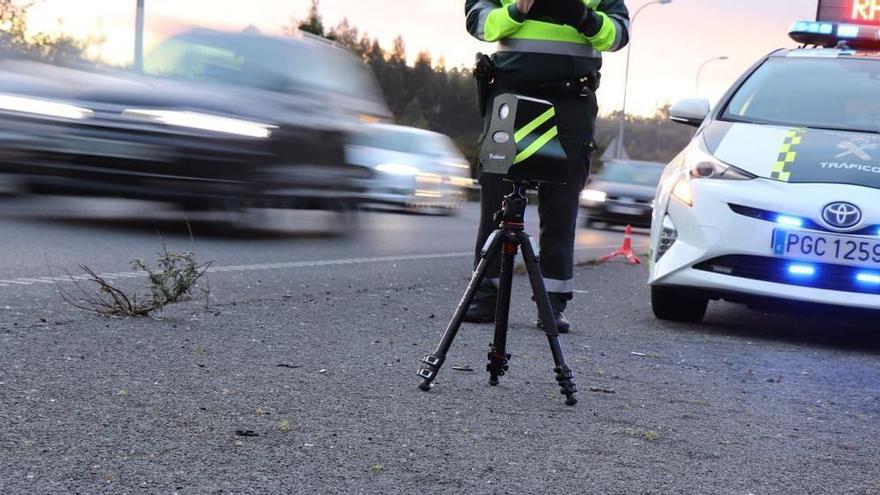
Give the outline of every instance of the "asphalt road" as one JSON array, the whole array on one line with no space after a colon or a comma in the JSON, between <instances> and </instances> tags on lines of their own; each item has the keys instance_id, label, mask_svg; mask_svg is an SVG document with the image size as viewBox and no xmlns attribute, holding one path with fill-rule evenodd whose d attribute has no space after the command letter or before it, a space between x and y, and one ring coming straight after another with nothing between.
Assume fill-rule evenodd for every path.
<instances>
[{"instance_id":1,"label":"asphalt road","mask_svg":"<svg viewBox=\"0 0 880 495\"><path fill-rule=\"evenodd\" d=\"M421 357L435 345L468 277L474 208L455 219L367 212L351 236L323 236L319 219L278 218L276 228L258 232L235 232L192 218L193 242L183 221L141 205L94 201L74 208L62 201L25 199L0 203L4 253L0 258L0 458L0 493L563 493L874 494L880 492L880 342L873 319L841 312L821 315L770 315L715 302L703 326L664 324L651 317L643 268L616 263L578 268L577 295L568 312L576 327L563 341L581 391L578 407L564 407L555 384L546 339L531 326L534 316L523 276L517 279L511 331L511 371L497 388L488 387L483 369L491 328L465 326L433 391L418 392L414 372ZM85 263L131 291L144 283L129 275L128 259L153 256L159 245L157 228L172 249L193 248L201 259L216 261L209 279L214 298L176 305L155 319L109 319L72 310L56 292L67 283L50 280ZM578 257L585 261L612 249L621 232L581 231Z\"/></svg>"}]
</instances>

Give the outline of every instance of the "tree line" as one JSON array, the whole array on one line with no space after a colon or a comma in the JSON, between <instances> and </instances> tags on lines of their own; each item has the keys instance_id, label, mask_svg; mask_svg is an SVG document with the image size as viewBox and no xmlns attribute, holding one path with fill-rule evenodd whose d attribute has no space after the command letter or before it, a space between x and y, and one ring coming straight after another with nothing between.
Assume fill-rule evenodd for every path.
<instances>
[{"instance_id":1,"label":"tree line","mask_svg":"<svg viewBox=\"0 0 880 495\"><path fill-rule=\"evenodd\" d=\"M331 28L326 26L321 15L319 0L313 0L307 16L301 20L293 19L285 29L289 32L297 29L324 37L340 44L362 58L372 69L386 97L388 104L398 123L432 130L451 136L471 162L475 162L478 152L476 143L482 130L482 122L477 111L475 85L470 68L447 67L442 58L435 62L429 52L418 53L412 66L407 64L405 41L399 36L394 40L390 49L383 48L376 39L361 31L346 19ZM692 136L692 130L668 120L668 106L660 107L651 117L626 115L627 149L631 158L644 160L664 162L671 160L688 142ZM596 137L601 155L618 133L620 111L599 117Z\"/></svg>"}]
</instances>

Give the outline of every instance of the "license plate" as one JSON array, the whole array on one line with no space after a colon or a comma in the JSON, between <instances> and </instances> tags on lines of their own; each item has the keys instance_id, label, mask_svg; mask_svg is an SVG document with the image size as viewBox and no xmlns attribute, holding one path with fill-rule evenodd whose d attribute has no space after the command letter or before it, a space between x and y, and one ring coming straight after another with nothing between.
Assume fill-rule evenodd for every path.
<instances>
[{"instance_id":1,"label":"license plate","mask_svg":"<svg viewBox=\"0 0 880 495\"><path fill-rule=\"evenodd\" d=\"M773 253L777 256L796 259L875 268L880 268L880 239L869 239L862 237L846 236L811 232L776 229L773 234L772 247Z\"/></svg>"},{"instance_id":2,"label":"license plate","mask_svg":"<svg viewBox=\"0 0 880 495\"><path fill-rule=\"evenodd\" d=\"M643 210L637 207L621 206L609 206L608 210L613 213L621 214L626 215L641 215L643 212Z\"/></svg>"}]
</instances>

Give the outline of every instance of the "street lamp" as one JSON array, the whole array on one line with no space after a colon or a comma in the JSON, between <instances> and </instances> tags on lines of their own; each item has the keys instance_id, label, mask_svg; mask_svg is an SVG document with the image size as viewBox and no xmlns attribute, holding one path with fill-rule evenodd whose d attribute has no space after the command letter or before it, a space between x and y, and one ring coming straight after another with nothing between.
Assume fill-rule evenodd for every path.
<instances>
[{"instance_id":1,"label":"street lamp","mask_svg":"<svg viewBox=\"0 0 880 495\"><path fill-rule=\"evenodd\" d=\"M137 0L136 6L135 37L134 70L138 72L143 72L143 52L144 30L144 8L145 0Z\"/></svg>"},{"instance_id":2,"label":"street lamp","mask_svg":"<svg viewBox=\"0 0 880 495\"><path fill-rule=\"evenodd\" d=\"M702 62L699 67L696 74L695 85L695 94L699 92L699 88L700 78L703 70L705 66L712 62L717 61L725 61L730 58L727 56L717 56L708 59Z\"/></svg>"},{"instance_id":3,"label":"street lamp","mask_svg":"<svg viewBox=\"0 0 880 495\"><path fill-rule=\"evenodd\" d=\"M640 12L647 7L653 5L663 5L671 3L673 0L653 0L646 3L636 10L630 19L629 38L629 43L627 47L623 101L619 126L619 133L616 154L617 158L622 158L625 147L625 130L629 72L630 68L630 59L635 21Z\"/></svg>"}]
</instances>

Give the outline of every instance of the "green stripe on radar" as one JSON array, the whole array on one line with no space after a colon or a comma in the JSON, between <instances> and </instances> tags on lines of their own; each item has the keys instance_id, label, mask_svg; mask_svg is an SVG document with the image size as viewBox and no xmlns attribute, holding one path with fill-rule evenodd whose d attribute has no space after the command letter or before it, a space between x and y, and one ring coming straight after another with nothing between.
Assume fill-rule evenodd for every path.
<instances>
[{"instance_id":1,"label":"green stripe on radar","mask_svg":"<svg viewBox=\"0 0 880 495\"><path fill-rule=\"evenodd\" d=\"M519 130L514 135L514 140L517 144L524 138L530 134L543 124L555 116L555 108L552 107Z\"/></svg>"},{"instance_id":2,"label":"green stripe on radar","mask_svg":"<svg viewBox=\"0 0 880 495\"><path fill-rule=\"evenodd\" d=\"M526 160L536 153L558 135L558 127L555 126L545 133L527 148L517 155L514 161L514 165Z\"/></svg>"}]
</instances>

